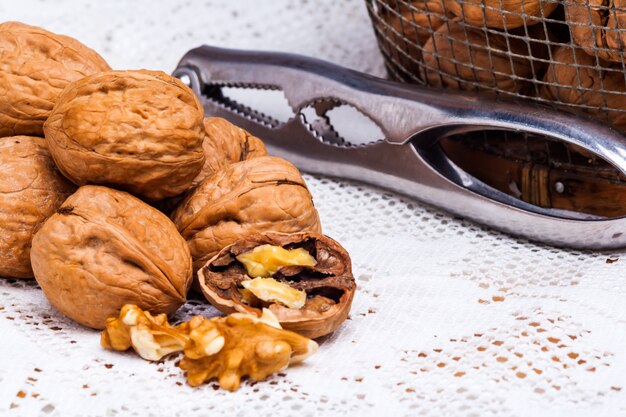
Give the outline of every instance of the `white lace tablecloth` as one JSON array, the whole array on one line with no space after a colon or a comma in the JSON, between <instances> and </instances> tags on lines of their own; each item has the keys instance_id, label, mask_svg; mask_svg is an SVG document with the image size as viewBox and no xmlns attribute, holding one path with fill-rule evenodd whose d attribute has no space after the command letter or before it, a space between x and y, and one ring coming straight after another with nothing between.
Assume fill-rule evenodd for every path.
<instances>
[{"instance_id":1,"label":"white lace tablecloth","mask_svg":"<svg viewBox=\"0 0 626 417\"><path fill-rule=\"evenodd\" d=\"M76 325L53 309L32 281L0 280L0 416L194 416L217 415L250 416L323 416L346 415L375 416L626 416L626 252L598 253L555 249L506 236L450 216L406 198L357 184L306 176L327 233L344 244L353 257L355 275L359 286L349 320L335 333L322 341L319 352L303 364L258 384L246 383L235 394L219 389L214 382L195 389L188 386L172 358L157 364L144 361L132 353L105 352L99 345L99 333ZM293 51L327 59L382 76L383 67L362 0L185 1L7 0L0 2L1 19L23 21L76 37L100 52L115 68L147 68L171 71L185 51L200 44ZM193 299L175 315L178 320L194 314L215 315L215 311L199 299Z\"/></svg>"}]
</instances>

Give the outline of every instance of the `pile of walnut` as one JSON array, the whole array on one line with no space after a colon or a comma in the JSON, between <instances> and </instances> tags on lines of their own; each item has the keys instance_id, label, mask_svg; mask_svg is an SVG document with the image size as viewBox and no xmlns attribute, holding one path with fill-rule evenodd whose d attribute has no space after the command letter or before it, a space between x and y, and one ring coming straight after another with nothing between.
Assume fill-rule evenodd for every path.
<instances>
[{"instance_id":1,"label":"pile of walnut","mask_svg":"<svg viewBox=\"0 0 626 417\"><path fill-rule=\"evenodd\" d=\"M555 0L381 0L376 28L381 35L379 41L385 53L393 63L393 71L400 79L418 81L431 86L473 91L482 90L519 94L555 103L562 107L586 112L626 132L626 83L623 72L626 49L626 0L570 0L563 2Z\"/></svg>"},{"instance_id":2,"label":"pile of walnut","mask_svg":"<svg viewBox=\"0 0 626 417\"><path fill-rule=\"evenodd\" d=\"M221 386L234 391L244 376L258 381L313 353L318 345L310 339L330 334L347 318L356 288L348 253L335 241L321 234L320 220L309 191L299 171L288 161L267 155L262 141L223 119L207 118L197 97L186 85L160 71L113 71L98 54L74 39L16 22L0 23L0 262L0 277L35 278L52 306L82 325L103 330L101 344L106 348L118 350L133 348L146 360L158 360L170 353L185 352L180 365L192 386L217 377ZM184 303L192 286L228 317L208 319L199 316L172 328L166 319Z\"/></svg>"}]
</instances>

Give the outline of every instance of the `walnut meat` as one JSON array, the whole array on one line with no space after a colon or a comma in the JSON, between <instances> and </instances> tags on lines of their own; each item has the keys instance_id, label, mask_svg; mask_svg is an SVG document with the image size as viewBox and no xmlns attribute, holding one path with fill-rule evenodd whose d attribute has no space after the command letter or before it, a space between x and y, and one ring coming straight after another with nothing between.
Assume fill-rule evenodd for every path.
<instances>
[{"instance_id":1,"label":"walnut meat","mask_svg":"<svg viewBox=\"0 0 626 417\"><path fill-rule=\"evenodd\" d=\"M202 106L192 91L178 80L161 72L141 71L112 71L86 77L68 86L60 96L44 128L52 156L62 172L77 185L98 184L124 189L149 200L158 200L179 194L187 190L202 167L205 159L202 147L204 135Z\"/></svg>"},{"instance_id":2,"label":"walnut meat","mask_svg":"<svg viewBox=\"0 0 626 417\"><path fill-rule=\"evenodd\" d=\"M572 39L575 43L583 48L589 55L608 61L623 63L626 46L626 0L570 0L565 3L566 20L569 26Z\"/></svg>"},{"instance_id":3,"label":"walnut meat","mask_svg":"<svg viewBox=\"0 0 626 417\"><path fill-rule=\"evenodd\" d=\"M318 347L317 343L293 332L274 327L246 314L235 313L223 318L206 319L198 316L189 321L189 341L184 348L185 356L180 362L180 368L186 371L188 383L193 386L197 386L216 377L221 387L231 391L238 389L242 378L246 376L255 381L260 381L292 364L299 362L316 352Z\"/></svg>"},{"instance_id":4,"label":"walnut meat","mask_svg":"<svg viewBox=\"0 0 626 417\"><path fill-rule=\"evenodd\" d=\"M596 58L585 53L580 49L567 46L562 46L552 53L554 63L549 66L544 77L545 84L541 92L542 97L566 106L571 105L576 109L583 109L592 115L596 116L603 120L608 120L614 127L626 132L626 113L617 110L626 109L626 84L621 66L616 64L616 68L612 68L608 62L599 62L607 67L598 68L596 64ZM608 109L616 109L612 111Z\"/></svg>"},{"instance_id":5,"label":"walnut meat","mask_svg":"<svg viewBox=\"0 0 626 417\"><path fill-rule=\"evenodd\" d=\"M453 0L448 0L445 5L452 13L462 19L468 24L474 26L481 27L485 26L500 29L514 29L525 25L528 26L540 23L542 18L546 18L555 10L559 2L554 0Z\"/></svg>"},{"instance_id":6,"label":"walnut meat","mask_svg":"<svg viewBox=\"0 0 626 417\"><path fill-rule=\"evenodd\" d=\"M246 376L257 381L262 380L294 363L300 362L315 352L319 346L315 342L295 333L281 329L275 316L265 308L260 318L249 314L235 313L225 317L205 318L198 315L186 322L174 327L169 324L164 314L153 316L134 305L124 305L118 318L110 317L107 321L106 329L101 333L101 345L107 349L124 351L132 347L145 360L157 361L169 353L184 351L184 357L180 363L181 369L186 370L189 385L197 386L216 377L223 388L233 391L239 387L241 379Z\"/></svg>"},{"instance_id":7,"label":"walnut meat","mask_svg":"<svg viewBox=\"0 0 626 417\"><path fill-rule=\"evenodd\" d=\"M157 361L168 354L182 351L189 338L187 333L169 325L166 314L159 314L155 316L146 311L142 311L137 305L127 304L122 307L118 318L111 317L106 320L106 326L101 335L101 344L105 349L124 351L132 347L144 360Z\"/></svg>"},{"instance_id":8,"label":"walnut meat","mask_svg":"<svg viewBox=\"0 0 626 417\"><path fill-rule=\"evenodd\" d=\"M246 237L223 249L198 272L199 283L205 297L217 308L224 313L243 312L260 315L263 308L267 308L274 313L283 327L311 338L316 338L332 332L347 318L356 288L349 255L337 242L323 235L315 233L297 233L293 234L265 233ZM315 265L291 265L287 263L273 274L272 280L306 293L306 301L301 308L291 308L279 298L285 291L268 282L264 289L269 296L259 296L263 292L248 293L250 287L243 284L253 279L247 273L245 265L237 258L241 255L249 253L264 245L276 246L287 249L305 249L316 261Z\"/></svg>"},{"instance_id":9,"label":"walnut meat","mask_svg":"<svg viewBox=\"0 0 626 417\"><path fill-rule=\"evenodd\" d=\"M224 247L250 234L268 231L273 231L289 233L304 231L321 232L321 227L318 214L314 206L311 195L298 170L288 161L276 157L264 156L229 165L206 179L182 201L171 216L182 236L187 240L194 263L194 271L201 267Z\"/></svg>"},{"instance_id":10,"label":"walnut meat","mask_svg":"<svg viewBox=\"0 0 626 417\"><path fill-rule=\"evenodd\" d=\"M533 40L527 42L523 40L467 27L457 21L451 21L438 29L424 46L423 52L424 60L422 78L427 79L430 85L439 87L443 86L470 91L480 89L497 89L514 93L525 92L530 88L533 77L543 69L544 63L538 59L547 59L549 53L545 42L552 36L545 32L542 25L527 27L528 35L523 31L509 31L520 36L530 36Z\"/></svg>"},{"instance_id":11,"label":"walnut meat","mask_svg":"<svg viewBox=\"0 0 626 417\"><path fill-rule=\"evenodd\" d=\"M0 136L27 135L43 136L43 126L62 90L70 83L91 74L109 70L109 65L94 51L72 38L52 33L40 28L16 22L0 23Z\"/></svg>"},{"instance_id":12,"label":"walnut meat","mask_svg":"<svg viewBox=\"0 0 626 417\"><path fill-rule=\"evenodd\" d=\"M31 255L32 265L36 279L51 304L67 316L83 325L100 329L105 327L107 317L115 316L124 304L134 304L153 313L171 314L184 303L191 281L191 260L187 246L169 219L157 210L127 193L100 186L84 186L66 200L57 213L50 217L36 234L33 240Z\"/></svg>"},{"instance_id":13,"label":"walnut meat","mask_svg":"<svg viewBox=\"0 0 626 417\"><path fill-rule=\"evenodd\" d=\"M226 120L222 118L212 117L214 118L205 118L203 123L206 134L203 143L203 148L206 159L202 170L194 180L191 186L195 187L206 178L221 169L230 164L261 156L268 155L263 143L260 139Z\"/></svg>"},{"instance_id":14,"label":"walnut meat","mask_svg":"<svg viewBox=\"0 0 626 417\"><path fill-rule=\"evenodd\" d=\"M66 198L73 193L76 187L64 178L57 169L49 153L44 139L26 136L0 137L0 276L19 278L33 278L30 260L30 249L34 232L41 223L58 209Z\"/></svg>"}]
</instances>

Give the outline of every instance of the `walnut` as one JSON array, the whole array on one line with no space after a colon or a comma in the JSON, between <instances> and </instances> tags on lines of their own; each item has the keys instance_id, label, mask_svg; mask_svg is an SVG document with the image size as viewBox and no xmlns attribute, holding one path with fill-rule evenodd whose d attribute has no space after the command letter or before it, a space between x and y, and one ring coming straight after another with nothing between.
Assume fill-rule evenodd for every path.
<instances>
[{"instance_id":1,"label":"walnut","mask_svg":"<svg viewBox=\"0 0 626 417\"><path fill-rule=\"evenodd\" d=\"M626 131L626 113L618 110L626 108L626 84L621 66L616 64L613 68L610 63L599 61L605 67L597 67L595 58L572 46L562 46L552 53L553 64L547 69L544 79L545 83L541 91L541 97L568 106L572 109L583 110L603 120L608 120L616 128Z\"/></svg>"},{"instance_id":2,"label":"walnut","mask_svg":"<svg viewBox=\"0 0 626 417\"><path fill-rule=\"evenodd\" d=\"M281 329L276 317L266 308L260 318L250 314L234 313L227 317L205 318L198 315L186 322L174 327L169 324L164 314L153 316L134 305L124 305L118 318L110 317L107 321L106 329L101 333L101 345L107 349L124 351L132 347L143 359L157 361L167 354L184 351L184 357L180 363L181 369L186 370L189 384L195 387L216 377L223 388L233 391L239 387L241 378L248 376L254 380L262 380L294 363L300 362L317 350L317 343L295 333Z\"/></svg>"},{"instance_id":3,"label":"walnut","mask_svg":"<svg viewBox=\"0 0 626 417\"><path fill-rule=\"evenodd\" d=\"M26 135L43 136L43 124L48 117L60 93L69 83L94 73L110 70L108 64L94 51L72 38L52 33L40 28L16 22L5 22L0 25L0 108L0 136Z\"/></svg>"},{"instance_id":4,"label":"walnut","mask_svg":"<svg viewBox=\"0 0 626 417\"><path fill-rule=\"evenodd\" d=\"M480 28L485 26L500 29L512 29L524 26L534 25L541 22L543 18L548 17L557 7L559 2L554 0L449 0L445 2L447 9L460 18L469 25L476 26Z\"/></svg>"},{"instance_id":5,"label":"walnut","mask_svg":"<svg viewBox=\"0 0 626 417\"><path fill-rule=\"evenodd\" d=\"M31 259L35 277L51 304L67 316L83 325L100 329L105 326L107 317L115 316L124 304L134 304L153 313L172 313L184 303L191 281L191 259L187 245L169 219L157 210L127 193L100 186L83 186L62 205L58 212L49 218L35 235L32 246Z\"/></svg>"},{"instance_id":6,"label":"walnut","mask_svg":"<svg viewBox=\"0 0 626 417\"><path fill-rule=\"evenodd\" d=\"M206 160L201 172L193 181L192 186L195 187L206 178L227 165L268 154L262 141L244 130L222 118L212 117L214 118L205 118L203 123L206 134L203 143L203 147Z\"/></svg>"},{"instance_id":7,"label":"walnut","mask_svg":"<svg viewBox=\"0 0 626 417\"><path fill-rule=\"evenodd\" d=\"M315 233L301 233L289 234L269 232L246 237L223 249L198 272L199 283L202 291L211 304L224 313L243 312L260 315L263 308L267 308L274 313L283 327L311 338L316 338L332 332L347 318L356 288L349 255L337 242L323 235ZM314 266L288 265L279 268L272 278L282 284L306 293L306 300L302 308L291 308L276 299L276 291L265 288L266 297L260 292L250 294L245 292L245 283L251 279L242 263L237 258L242 254L246 254L263 245L270 245L290 249L304 248L316 261Z\"/></svg>"},{"instance_id":8,"label":"walnut","mask_svg":"<svg viewBox=\"0 0 626 417\"><path fill-rule=\"evenodd\" d=\"M189 245L194 263L194 271L201 267L224 247L250 234L266 231L290 232L308 231L321 232L321 227L318 214L306 185L298 170L289 162L278 157L262 156L229 165L207 178L180 203L171 216L178 229Z\"/></svg>"},{"instance_id":9,"label":"walnut","mask_svg":"<svg viewBox=\"0 0 626 417\"><path fill-rule=\"evenodd\" d=\"M180 362L180 368L186 371L188 383L193 386L197 386L216 377L221 387L231 391L238 389L241 379L246 376L255 381L260 381L294 363L300 362L317 350L317 343L298 334L269 325L246 314L235 313L223 318L205 319L197 316L189 322L189 341L185 347L185 356Z\"/></svg>"},{"instance_id":10,"label":"walnut","mask_svg":"<svg viewBox=\"0 0 626 417\"><path fill-rule=\"evenodd\" d=\"M26 136L0 137L0 276L18 278L33 278L30 260L30 249L34 232L45 219L54 213L68 196L73 193L76 187L64 178L57 169L49 153L44 139Z\"/></svg>"},{"instance_id":11,"label":"walnut","mask_svg":"<svg viewBox=\"0 0 626 417\"><path fill-rule=\"evenodd\" d=\"M179 194L188 189L192 181L202 168L205 159L202 147L204 136L203 119L204 111L199 101L192 91L178 80L162 72L141 71L111 71L86 77L69 85L62 93L44 127L45 135L53 158L65 176L78 185L90 183L112 186L126 190L150 200L158 200Z\"/></svg>"},{"instance_id":12,"label":"walnut","mask_svg":"<svg viewBox=\"0 0 626 417\"><path fill-rule=\"evenodd\" d=\"M189 338L187 333L171 326L168 322L165 314L152 315L148 312L143 311L135 305L127 304L122 307L118 318L111 317L106 320L106 326L101 335L101 345L107 349L124 351L132 347L142 358L152 361L157 361L168 354L182 351Z\"/></svg>"},{"instance_id":13,"label":"walnut","mask_svg":"<svg viewBox=\"0 0 626 417\"><path fill-rule=\"evenodd\" d=\"M624 55L626 48L626 0L570 0L564 3L567 23L574 43L582 47L586 53L603 60L623 63Z\"/></svg>"},{"instance_id":14,"label":"walnut","mask_svg":"<svg viewBox=\"0 0 626 417\"><path fill-rule=\"evenodd\" d=\"M451 21L439 28L425 45L423 50L424 62L422 69L422 78L427 79L430 85L439 87L443 86L465 90L488 89L498 89L514 93L525 92L530 88L533 77L542 70L544 64L536 59L548 59L548 49L545 43L552 36L545 32L542 25L527 27L528 34L533 40L527 42L523 40L467 27L457 21ZM526 36L523 29L510 31L508 33Z\"/></svg>"},{"instance_id":15,"label":"walnut","mask_svg":"<svg viewBox=\"0 0 626 417\"><path fill-rule=\"evenodd\" d=\"M403 1L390 0L388 6L380 9L381 17L386 24L375 23L384 35L378 40L383 43L383 48L390 54L393 61L400 64L403 70L410 73L419 72L419 63L422 58L422 47L434 32L452 16L446 9L442 0L427 0L413 1L407 4Z\"/></svg>"}]
</instances>

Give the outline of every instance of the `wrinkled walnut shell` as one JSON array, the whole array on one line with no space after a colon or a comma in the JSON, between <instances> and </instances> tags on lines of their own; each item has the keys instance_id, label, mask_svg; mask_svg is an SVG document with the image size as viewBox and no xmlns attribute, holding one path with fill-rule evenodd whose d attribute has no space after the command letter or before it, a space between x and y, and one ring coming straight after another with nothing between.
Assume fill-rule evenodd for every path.
<instances>
[{"instance_id":1,"label":"wrinkled walnut shell","mask_svg":"<svg viewBox=\"0 0 626 417\"><path fill-rule=\"evenodd\" d=\"M187 246L169 219L157 210L127 193L99 186L84 186L66 200L59 210L45 222L33 239L31 259L36 279L50 303L70 318L86 326L99 329L104 329L107 317L117 316L121 307L126 304L135 304L141 308L155 314L162 313L171 314L185 302L187 292L191 283L191 260Z\"/></svg>"},{"instance_id":2,"label":"wrinkled walnut shell","mask_svg":"<svg viewBox=\"0 0 626 417\"><path fill-rule=\"evenodd\" d=\"M626 109L626 85L623 74L619 65L615 68L610 68L610 63L602 62L607 68L597 68L596 59L577 48L564 45L553 52L553 64L547 69L544 79L545 83L541 93L542 97L552 101L566 105L577 105L578 111L585 111L603 120L608 120L616 128L626 131L626 113L618 111L602 110L606 109ZM588 106L588 108L581 108L580 106Z\"/></svg>"},{"instance_id":3,"label":"wrinkled walnut shell","mask_svg":"<svg viewBox=\"0 0 626 417\"><path fill-rule=\"evenodd\" d=\"M205 179L226 166L230 164L261 156L266 156L267 152L262 141L243 129L222 118L213 117L211 118L205 118L203 123L206 134L203 143L203 148L206 160L200 174L192 181L192 187L196 186Z\"/></svg>"},{"instance_id":4,"label":"wrinkled walnut shell","mask_svg":"<svg viewBox=\"0 0 626 417\"><path fill-rule=\"evenodd\" d=\"M527 28L529 35L538 41L529 41L531 51L525 41L468 27L456 21L451 21L439 28L425 45L423 50L424 62L422 69L422 78L428 79L428 84L437 87L449 87L469 91L480 89L497 89L514 93L523 92L528 89L535 74L540 73L544 64L535 58L547 59L548 51L545 41L550 38L550 34L546 34L542 25ZM518 35L525 36L523 30Z\"/></svg>"},{"instance_id":5,"label":"wrinkled walnut shell","mask_svg":"<svg viewBox=\"0 0 626 417\"><path fill-rule=\"evenodd\" d=\"M402 1L392 1L388 2L391 9L381 8L381 17L385 20L385 24L379 25L379 29L385 34L380 39L386 52L390 54L393 61L399 63L404 71L412 74L419 71L419 63L422 58L421 48L428 40L433 32L437 30L442 24L453 16L446 11L443 0L428 0L414 1L407 5Z\"/></svg>"},{"instance_id":6,"label":"wrinkled walnut shell","mask_svg":"<svg viewBox=\"0 0 626 417\"><path fill-rule=\"evenodd\" d=\"M590 55L601 59L620 63L623 61L626 48L626 0L568 0L565 5L566 20L569 26L572 39L577 45L583 47L584 51Z\"/></svg>"},{"instance_id":7,"label":"wrinkled walnut shell","mask_svg":"<svg viewBox=\"0 0 626 417\"><path fill-rule=\"evenodd\" d=\"M33 235L38 226L57 210L66 198L74 192L76 187L64 178L57 169L47 149L45 140L41 138L22 136L0 138L0 276L18 278L33 278L30 260L30 252Z\"/></svg>"},{"instance_id":8,"label":"wrinkled walnut shell","mask_svg":"<svg viewBox=\"0 0 626 417\"><path fill-rule=\"evenodd\" d=\"M60 96L44 128L52 155L63 174L77 185L98 184L124 189L149 200L158 200L179 194L187 190L202 167L205 159L202 147L204 136L203 119L204 111L195 94L179 80L161 72L140 70L136 71L111 71L87 77L68 86Z\"/></svg>"},{"instance_id":9,"label":"wrinkled walnut shell","mask_svg":"<svg viewBox=\"0 0 626 417\"><path fill-rule=\"evenodd\" d=\"M234 312L252 313L261 316L263 307L269 308L284 328L301 334L310 338L315 338L331 333L345 321L349 313L356 286L351 269L351 262L348 253L335 241L323 235L315 233L297 233L293 234L273 233L265 233L246 237L223 249L198 272L199 283L203 293L209 302L221 311L227 314ZM291 266L281 268L273 277L280 282L287 283L292 287L307 293L307 300L303 308L299 309L288 308L276 303L270 303L266 306L253 306L246 304L239 290L241 282L250 279L244 267L235 257L240 254L266 244L283 247L287 249L304 248L316 259L317 264L311 267Z\"/></svg>"},{"instance_id":10,"label":"wrinkled walnut shell","mask_svg":"<svg viewBox=\"0 0 626 417\"><path fill-rule=\"evenodd\" d=\"M546 18L555 10L559 3L555 0L463 0L459 1L453 0L448 0L446 3L448 10L458 17L463 19L467 24L481 28L485 26L498 29L511 29L518 28L525 25L528 26L540 23L542 18Z\"/></svg>"},{"instance_id":11,"label":"wrinkled walnut shell","mask_svg":"<svg viewBox=\"0 0 626 417\"><path fill-rule=\"evenodd\" d=\"M321 232L319 217L313 203L312 197L299 171L288 161L277 157L263 156L229 165L207 178L180 203L171 216L179 231L188 243L194 263L194 271L200 268L223 248L250 234L268 231L291 233L303 231Z\"/></svg>"},{"instance_id":12,"label":"wrinkled walnut shell","mask_svg":"<svg viewBox=\"0 0 626 417\"><path fill-rule=\"evenodd\" d=\"M70 83L91 74L110 70L109 65L95 52L71 37L55 34L40 28L16 22L5 22L0 25L0 106L0 136L26 135L43 136L43 124L50 114L55 103L62 90Z\"/></svg>"}]
</instances>

